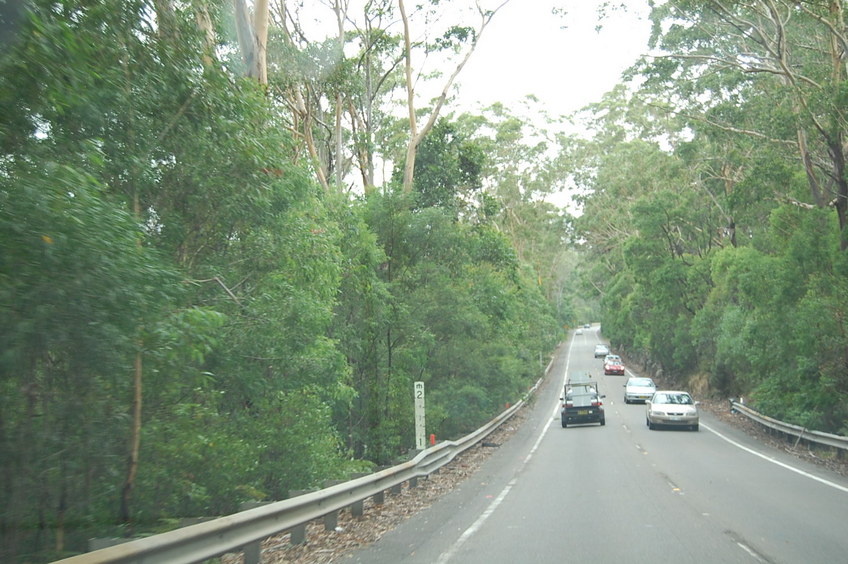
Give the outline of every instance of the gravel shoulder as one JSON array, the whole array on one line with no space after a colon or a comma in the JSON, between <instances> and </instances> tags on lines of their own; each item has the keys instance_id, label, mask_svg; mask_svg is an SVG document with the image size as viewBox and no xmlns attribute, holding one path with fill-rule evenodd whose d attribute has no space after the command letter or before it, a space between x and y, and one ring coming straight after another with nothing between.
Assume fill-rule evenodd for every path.
<instances>
[{"instance_id":1,"label":"gravel shoulder","mask_svg":"<svg viewBox=\"0 0 848 564\"><path fill-rule=\"evenodd\" d=\"M377 506L371 499L365 501L362 517L353 517L347 509L339 513L337 526L334 531L325 531L323 522L312 522L307 527L306 535L307 543L292 546L288 533L274 536L263 542L261 560L262 564L326 564L340 562L344 556L370 544L411 516L426 508L476 472L497 446L509 439L526 418L531 406L522 408L509 420L491 434L480 444L473 447L427 478L419 481L417 487L411 488L405 482L399 494L386 493L384 503ZM225 555L221 560L223 564L237 564L243 562L242 555Z\"/></svg>"}]
</instances>

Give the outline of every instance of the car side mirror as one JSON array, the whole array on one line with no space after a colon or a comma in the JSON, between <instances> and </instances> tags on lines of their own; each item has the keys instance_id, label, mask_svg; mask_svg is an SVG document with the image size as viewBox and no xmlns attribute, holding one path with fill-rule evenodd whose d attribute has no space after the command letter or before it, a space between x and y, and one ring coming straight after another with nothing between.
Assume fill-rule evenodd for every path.
<instances>
[{"instance_id":1,"label":"car side mirror","mask_svg":"<svg viewBox=\"0 0 848 564\"><path fill-rule=\"evenodd\" d=\"M600 395L600 398L604 398L607 396L603 395Z\"/></svg>"}]
</instances>

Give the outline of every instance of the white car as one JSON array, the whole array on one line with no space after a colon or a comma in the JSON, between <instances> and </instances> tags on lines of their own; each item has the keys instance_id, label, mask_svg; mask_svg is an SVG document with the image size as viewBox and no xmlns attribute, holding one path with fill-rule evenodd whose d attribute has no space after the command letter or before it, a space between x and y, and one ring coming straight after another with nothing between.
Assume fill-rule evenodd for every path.
<instances>
[{"instance_id":1,"label":"white car","mask_svg":"<svg viewBox=\"0 0 848 564\"><path fill-rule=\"evenodd\" d=\"M686 427L697 432L699 428L699 416L697 404L687 392L662 390L654 393L650 400L646 401L646 425L652 430L662 425L667 426Z\"/></svg>"},{"instance_id":2,"label":"white car","mask_svg":"<svg viewBox=\"0 0 848 564\"><path fill-rule=\"evenodd\" d=\"M604 344L596 344L594 351L594 358L603 358L610 353L608 346Z\"/></svg>"},{"instance_id":3,"label":"white car","mask_svg":"<svg viewBox=\"0 0 848 564\"><path fill-rule=\"evenodd\" d=\"M624 400L626 404L637 402L645 402L652 397L656 390L656 386L651 378L643 377L630 377L624 385Z\"/></svg>"}]
</instances>

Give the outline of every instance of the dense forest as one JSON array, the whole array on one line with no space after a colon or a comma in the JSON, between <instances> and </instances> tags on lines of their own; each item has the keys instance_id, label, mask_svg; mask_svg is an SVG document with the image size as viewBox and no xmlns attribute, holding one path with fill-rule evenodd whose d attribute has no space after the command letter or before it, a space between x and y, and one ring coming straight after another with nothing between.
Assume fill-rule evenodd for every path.
<instances>
[{"instance_id":1,"label":"dense forest","mask_svg":"<svg viewBox=\"0 0 848 564\"><path fill-rule=\"evenodd\" d=\"M318 2L333 32L312 38L302 3L142 0L34 0L3 5L0 83L0 561L46 561L84 551L88 537L146 534L171 528L183 517L231 514L245 501L284 499L288 493L396 461L414 447L413 381L426 383L428 432L443 440L460 436L492 418L537 380L568 327L595 319L615 348L701 395L740 395L771 416L829 432L848 434L848 176L845 169L848 30L842 1L668 1L653 7L650 55L639 60L605 98L573 116L533 119L501 103L469 114L451 109L455 80L504 2L406 5L403 0ZM563 190L575 193L575 213L550 202Z\"/></svg>"}]
</instances>

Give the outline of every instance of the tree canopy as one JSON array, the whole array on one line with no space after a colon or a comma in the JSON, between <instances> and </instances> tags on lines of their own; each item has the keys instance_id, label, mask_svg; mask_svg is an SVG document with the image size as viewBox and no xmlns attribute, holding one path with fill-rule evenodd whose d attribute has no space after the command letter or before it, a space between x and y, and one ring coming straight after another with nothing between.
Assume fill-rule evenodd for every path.
<instances>
[{"instance_id":1,"label":"tree canopy","mask_svg":"<svg viewBox=\"0 0 848 564\"><path fill-rule=\"evenodd\" d=\"M171 528L180 518L233 513L243 501L272 500L405 457L414 446L413 383L423 380L427 391L427 433L455 439L494 417L538 379L566 328L598 319L616 349L699 395L740 395L771 416L827 432L848 433L848 249L844 103L846 30L842 2L668 0L653 7L652 53L633 66L616 88L575 116L531 119L501 104L464 114L450 106L455 79L503 3L441 3L367 2L359 14L344 0L324 4L336 27L329 37L311 38L298 3L33 0L8 14L0 60L0 496L0 560L41 562L82 552L89 537L147 534ZM562 192L575 195L568 211L551 201Z\"/></svg>"}]
</instances>

